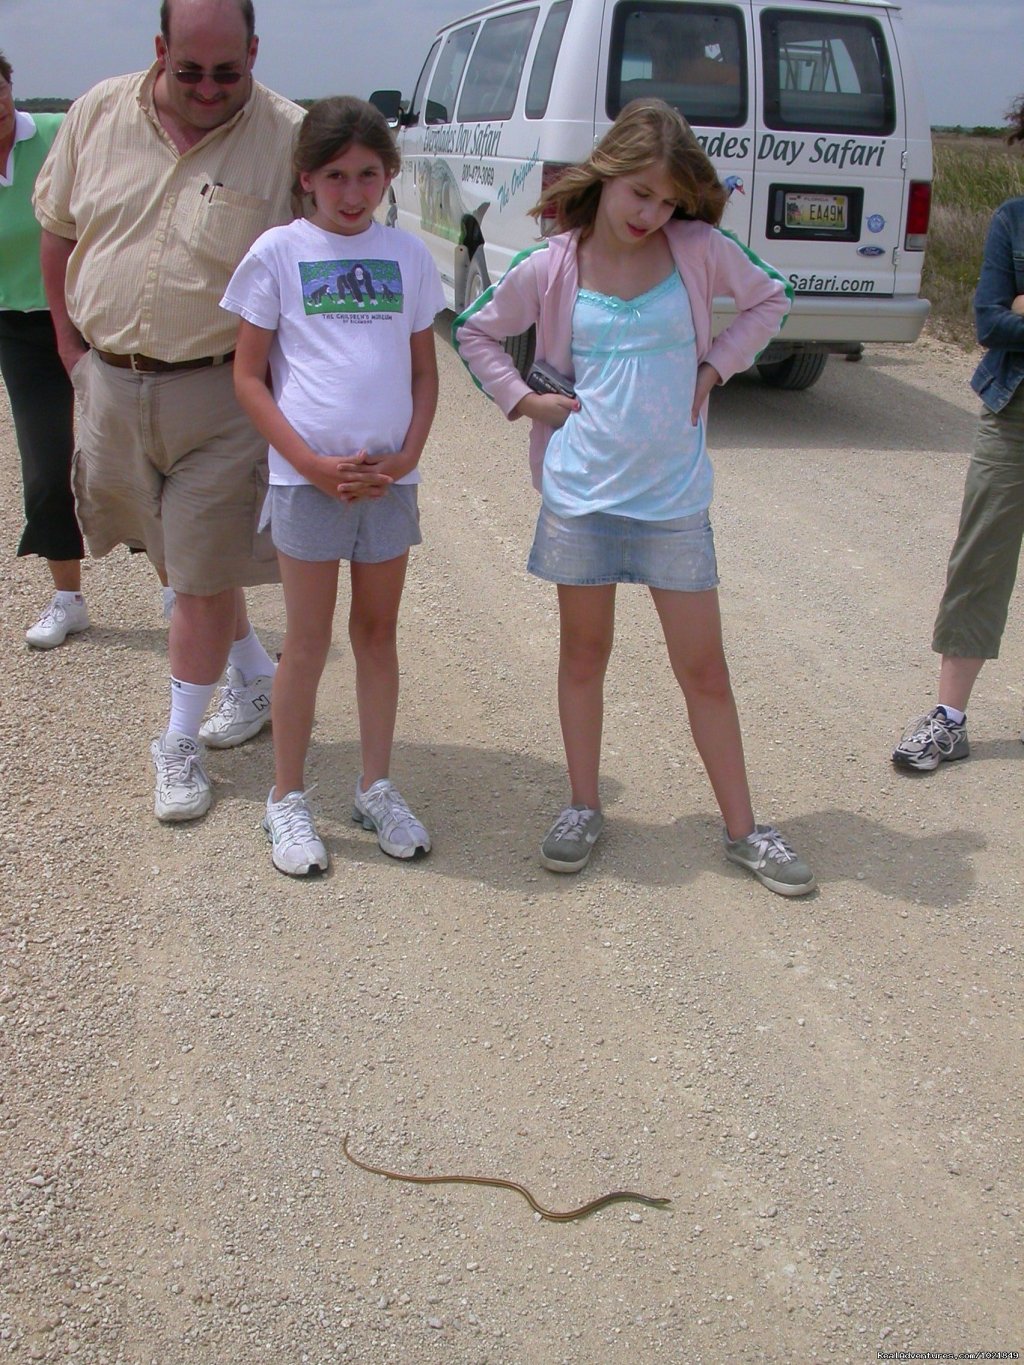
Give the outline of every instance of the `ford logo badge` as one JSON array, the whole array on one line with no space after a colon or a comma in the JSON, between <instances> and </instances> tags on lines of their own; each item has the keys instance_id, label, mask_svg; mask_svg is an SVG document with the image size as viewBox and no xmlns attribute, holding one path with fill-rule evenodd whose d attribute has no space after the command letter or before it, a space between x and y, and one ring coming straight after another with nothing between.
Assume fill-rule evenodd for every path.
<instances>
[{"instance_id":1,"label":"ford logo badge","mask_svg":"<svg viewBox=\"0 0 1024 1365\"><path fill-rule=\"evenodd\" d=\"M885 254L884 249L878 246L870 245L866 245L859 248L857 254L864 257L877 257Z\"/></svg>"}]
</instances>

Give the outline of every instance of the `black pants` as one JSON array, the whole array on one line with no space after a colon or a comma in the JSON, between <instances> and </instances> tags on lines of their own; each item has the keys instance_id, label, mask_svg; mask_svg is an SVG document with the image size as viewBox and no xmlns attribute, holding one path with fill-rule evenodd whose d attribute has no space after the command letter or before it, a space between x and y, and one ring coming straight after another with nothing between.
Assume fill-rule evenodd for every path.
<instances>
[{"instance_id":1,"label":"black pants","mask_svg":"<svg viewBox=\"0 0 1024 1365\"><path fill-rule=\"evenodd\" d=\"M76 515L70 477L73 448L73 389L59 357L49 311L21 312L0 309L0 372L7 390L14 419L21 464L26 525L17 551L19 556L35 554L51 560L81 559L85 553Z\"/></svg>"}]
</instances>

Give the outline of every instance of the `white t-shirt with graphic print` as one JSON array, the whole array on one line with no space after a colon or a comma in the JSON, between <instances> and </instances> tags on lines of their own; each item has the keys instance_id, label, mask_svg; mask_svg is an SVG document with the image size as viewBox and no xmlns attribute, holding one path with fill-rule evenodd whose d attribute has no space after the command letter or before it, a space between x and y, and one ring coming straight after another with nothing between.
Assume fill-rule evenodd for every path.
<instances>
[{"instance_id":1,"label":"white t-shirt with graphic print","mask_svg":"<svg viewBox=\"0 0 1024 1365\"><path fill-rule=\"evenodd\" d=\"M402 447L412 416L410 335L428 328L445 303L438 272L425 245L409 233L376 223L354 237L325 231L304 219L268 230L257 239L232 276L220 306L259 327L276 332L270 353L273 393L280 410L313 451L326 456L353 455L363 448L371 455L391 454ZM269 447L270 484L297 485L307 482L279 452ZM398 482L417 483L421 477L417 468Z\"/></svg>"}]
</instances>

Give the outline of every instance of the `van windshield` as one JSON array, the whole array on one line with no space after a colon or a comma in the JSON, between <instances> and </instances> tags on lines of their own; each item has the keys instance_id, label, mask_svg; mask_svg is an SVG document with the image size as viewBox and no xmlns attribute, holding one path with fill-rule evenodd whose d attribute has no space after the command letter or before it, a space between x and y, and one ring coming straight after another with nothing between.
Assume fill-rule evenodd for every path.
<instances>
[{"instance_id":1,"label":"van windshield","mask_svg":"<svg viewBox=\"0 0 1024 1365\"><path fill-rule=\"evenodd\" d=\"M895 127L895 96L891 65L880 24L872 18L826 13L815 15L768 9L761 16L764 62L764 121L769 128L864 134L882 136L891 134Z\"/></svg>"},{"instance_id":2,"label":"van windshield","mask_svg":"<svg viewBox=\"0 0 1024 1365\"><path fill-rule=\"evenodd\" d=\"M676 108L694 125L741 126L747 119L746 47L742 13L730 6L627 3L618 5L614 14L607 100L607 115L613 119L628 102L639 97L659 97Z\"/></svg>"}]
</instances>

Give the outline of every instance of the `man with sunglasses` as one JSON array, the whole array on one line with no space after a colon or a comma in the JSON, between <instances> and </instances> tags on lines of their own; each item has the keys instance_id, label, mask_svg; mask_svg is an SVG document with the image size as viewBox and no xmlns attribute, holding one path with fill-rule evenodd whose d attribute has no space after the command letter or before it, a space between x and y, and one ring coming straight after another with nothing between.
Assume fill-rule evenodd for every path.
<instances>
[{"instance_id":1,"label":"man with sunglasses","mask_svg":"<svg viewBox=\"0 0 1024 1365\"><path fill-rule=\"evenodd\" d=\"M148 71L106 80L75 101L36 183L35 210L43 230L43 272L59 348L79 399L74 492L90 552L101 557L119 543L146 552L177 594L169 632L171 703L167 729L150 747L156 772L155 813L160 820L181 821L202 815L212 802L201 743L225 748L251 737L267 722L274 665L248 624L242 588L278 579L273 546L257 529L267 478L267 445L252 429L234 398L231 363L236 320L218 307L228 280L250 245L266 228L291 219L292 148L302 109L253 80L258 45L251 0L163 0L155 63ZM227 664L227 681L213 717L201 720Z\"/></svg>"}]
</instances>

